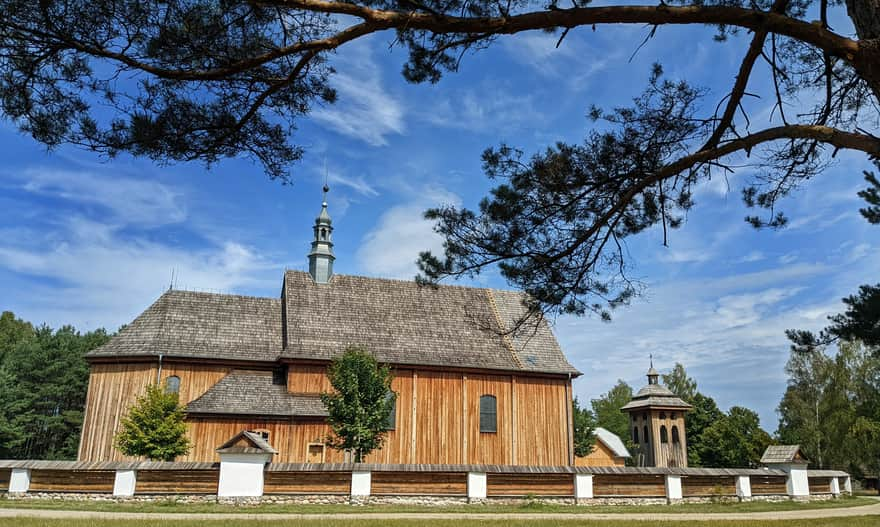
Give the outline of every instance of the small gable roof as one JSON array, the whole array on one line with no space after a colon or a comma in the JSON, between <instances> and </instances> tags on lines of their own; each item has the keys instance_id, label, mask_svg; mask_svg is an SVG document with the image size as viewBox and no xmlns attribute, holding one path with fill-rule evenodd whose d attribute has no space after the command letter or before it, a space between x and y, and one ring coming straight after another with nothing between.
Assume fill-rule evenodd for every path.
<instances>
[{"instance_id":1,"label":"small gable roof","mask_svg":"<svg viewBox=\"0 0 880 527\"><path fill-rule=\"evenodd\" d=\"M289 394L286 386L273 384L273 376L271 371L234 370L185 407L188 414L255 415L278 417L327 417L327 411L318 395Z\"/></svg>"},{"instance_id":2,"label":"small gable roof","mask_svg":"<svg viewBox=\"0 0 880 527\"><path fill-rule=\"evenodd\" d=\"M601 441L616 457L632 457L620 437L607 429L600 427L594 428L594 434L597 440Z\"/></svg>"},{"instance_id":3,"label":"small gable roof","mask_svg":"<svg viewBox=\"0 0 880 527\"><path fill-rule=\"evenodd\" d=\"M243 430L215 450L219 453L254 453L277 454L277 451L260 435L250 431Z\"/></svg>"},{"instance_id":4,"label":"small gable roof","mask_svg":"<svg viewBox=\"0 0 880 527\"><path fill-rule=\"evenodd\" d=\"M803 454L799 445L770 445L764 452L760 461L763 464L798 463L806 464L809 462Z\"/></svg>"}]
</instances>

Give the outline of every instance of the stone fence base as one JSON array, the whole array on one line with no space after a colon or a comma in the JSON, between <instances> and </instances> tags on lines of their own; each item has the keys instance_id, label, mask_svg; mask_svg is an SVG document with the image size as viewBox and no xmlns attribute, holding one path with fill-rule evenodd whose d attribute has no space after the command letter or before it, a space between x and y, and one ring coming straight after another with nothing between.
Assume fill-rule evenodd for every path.
<instances>
[{"instance_id":1,"label":"stone fence base","mask_svg":"<svg viewBox=\"0 0 880 527\"><path fill-rule=\"evenodd\" d=\"M206 494L146 494L131 496L115 496L99 493L48 492L12 493L0 493L0 498L25 501L109 502L116 503L178 503L182 504L205 503L215 503L246 507L264 504L342 505L395 505L432 507L496 505L525 505L533 503L572 506L629 506L714 503L731 503L753 501L775 502L796 501L827 501L837 498L831 494L819 494L795 498L784 495L766 495L741 498L730 496L687 497L673 500L663 497L606 497L584 498L532 496L526 497L493 497L473 499L462 496L414 496L410 495L390 496L309 495L289 494L267 495L256 497L222 497Z\"/></svg>"}]
</instances>

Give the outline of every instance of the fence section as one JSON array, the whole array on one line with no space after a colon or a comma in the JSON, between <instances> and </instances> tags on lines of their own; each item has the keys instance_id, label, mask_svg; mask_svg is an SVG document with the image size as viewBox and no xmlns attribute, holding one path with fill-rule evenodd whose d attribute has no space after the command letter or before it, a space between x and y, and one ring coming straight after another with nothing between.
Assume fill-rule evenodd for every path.
<instances>
[{"instance_id":1,"label":"fence section","mask_svg":"<svg viewBox=\"0 0 880 527\"><path fill-rule=\"evenodd\" d=\"M138 470L136 478L135 494L217 494L220 470L196 470Z\"/></svg>"},{"instance_id":2,"label":"fence section","mask_svg":"<svg viewBox=\"0 0 880 527\"><path fill-rule=\"evenodd\" d=\"M467 496L467 472L376 472L371 475L371 495L388 496L406 496L410 495L437 496Z\"/></svg>"},{"instance_id":3,"label":"fence section","mask_svg":"<svg viewBox=\"0 0 880 527\"><path fill-rule=\"evenodd\" d=\"M208 496L204 499L271 496L275 499L294 501L312 496L350 496L359 500L369 496L411 498L420 503L431 497L472 501L527 498L562 499L580 503L643 500L650 503L663 498L670 502L737 497L744 499L777 496L803 497L793 473L780 469L728 469L593 467L543 467L480 465L273 464L265 464L265 457L255 458L252 471L241 471L241 464L248 461L238 457L231 465L205 463L118 462L0 461L0 492L13 496L80 493L90 495L111 495L119 497L166 495ZM810 495L825 497L850 491L851 487L848 473L827 470L798 472Z\"/></svg>"},{"instance_id":4,"label":"fence section","mask_svg":"<svg viewBox=\"0 0 880 527\"><path fill-rule=\"evenodd\" d=\"M36 492L68 492L91 493L112 493L115 479L115 471L103 470L70 470L52 469L40 470L31 470L29 491Z\"/></svg>"},{"instance_id":5,"label":"fence section","mask_svg":"<svg viewBox=\"0 0 880 527\"><path fill-rule=\"evenodd\" d=\"M351 479L351 472L343 472L267 471L264 475L264 494L312 495L316 494L333 495L348 495L350 491Z\"/></svg>"}]
</instances>

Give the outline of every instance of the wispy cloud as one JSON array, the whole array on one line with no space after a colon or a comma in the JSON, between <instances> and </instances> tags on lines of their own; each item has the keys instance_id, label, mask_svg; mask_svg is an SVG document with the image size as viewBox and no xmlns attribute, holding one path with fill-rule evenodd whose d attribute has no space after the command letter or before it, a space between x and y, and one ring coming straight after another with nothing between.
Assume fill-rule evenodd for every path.
<instances>
[{"instance_id":1,"label":"wispy cloud","mask_svg":"<svg viewBox=\"0 0 880 527\"><path fill-rule=\"evenodd\" d=\"M172 270L176 273L178 286L195 289L231 291L240 288L272 289L277 286L277 271L281 266L260 255L255 248L231 239L215 242L203 240L200 248L182 246L163 237L132 233L128 226L160 228L183 220L187 212L181 193L166 185L94 172L42 171L29 172L24 191L52 197L52 205L36 205L47 216L57 216L51 208L58 204L76 210L75 205L87 204L102 208L106 213L96 219L77 212L44 221L40 226L4 227L10 231L18 231L22 236L0 237L0 275L12 280L33 280L32 286L14 288L3 300L15 304L18 314L36 322L47 322L53 325L72 324L84 330L102 326L112 330L129 321L156 298L170 282Z\"/></svg>"},{"instance_id":2,"label":"wispy cloud","mask_svg":"<svg viewBox=\"0 0 880 527\"><path fill-rule=\"evenodd\" d=\"M179 192L159 182L122 176L109 177L92 171L76 171L47 168L31 168L18 173L6 173L5 177L17 184L24 191L69 202L96 206L109 212L114 221L149 227L183 222L188 215Z\"/></svg>"},{"instance_id":3,"label":"wispy cloud","mask_svg":"<svg viewBox=\"0 0 880 527\"><path fill-rule=\"evenodd\" d=\"M383 146L388 144L388 136L405 132L404 111L402 104L386 90L382 82L381 67L375 60L370 46L365 42L358 42L350 45L337 59L338 71L331 79L330 84L337 90L338 100L335 104L314 109L311 114L312 118L323 125L339 133L362 141L372 146Z\"/></svg>"},{"instance_id":4,"label":"wispy cloud","mask_svg":"<svg viewBox=\"0 0 880 527\"><path fill-rule=\"evenodd\" d=\"M363 271L370 275L398 278L413 278L418 272L416 261L420 252L430 250L436 254L442 252L442 238L433 231L433 224L423 218L424 211L432 206L445 205L458 205L460 201L459 197L440 188L426 188L420 197L389 209L381 215L376 225L365 235L357 252L357 258Z\"/></svg>"}]
</instances>

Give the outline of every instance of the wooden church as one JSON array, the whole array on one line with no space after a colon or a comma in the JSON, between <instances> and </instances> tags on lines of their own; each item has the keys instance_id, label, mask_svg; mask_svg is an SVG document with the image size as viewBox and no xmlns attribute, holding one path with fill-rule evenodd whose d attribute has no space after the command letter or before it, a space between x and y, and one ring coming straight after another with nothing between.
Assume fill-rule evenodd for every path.
<instances>
[{"instance_id":1,"label":"wooden church","mask_svg":"<svg viewBox=\"0 0 880 527\"><path fill-rule=\"evenodd\" d=\"M581 374L567 361L545 320L534 320L510 332L524 312L523 293L447 285L422 287L414 282L333 274L333 230L325 199L315 223L308 272L285 271L279 299L168 290L108 343L89 354L90 376L79 460L126 460L112 445L126 411L150 383L161 383L178 394L186 409L188 432L194 447L182 461L217 461L216 448L243 430L258 433L276 452L273 462L345 462L347 455L324 445L330 430L319 394L331 389L325 372L330 361L351 345L364 345L380 362L391 365L397 399L384 446L365 460L374 463L566 465L574 463L571 408L573 378Z\"/></svg>"}]
</instances>

